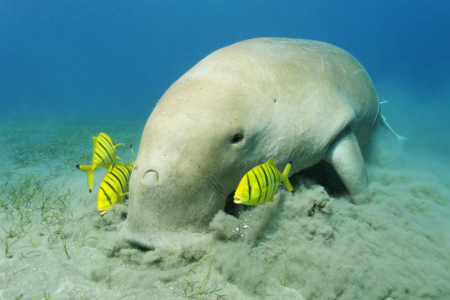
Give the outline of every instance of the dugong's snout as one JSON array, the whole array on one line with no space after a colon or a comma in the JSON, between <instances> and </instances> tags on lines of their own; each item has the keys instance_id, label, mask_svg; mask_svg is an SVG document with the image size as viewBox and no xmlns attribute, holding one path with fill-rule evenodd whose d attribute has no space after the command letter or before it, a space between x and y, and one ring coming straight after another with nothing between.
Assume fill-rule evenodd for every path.
<instances>
[{"instance_id":1,"label":"dugong's snout","mask_svg":"<svg viewBox=\"0 0 450 300\"><path fill-rule=\"evenodd\" d=\"M183 170L171 168L172 163L165 162L147 163L140 163L138 159L130 179L128 215L126 223L121 233L132 243L148 248L174 248L192 243L197 243L201 240L208 240L209 222L216 213L225 206L225 198L222 202L213 186L201 179L201 174L184 174ZM200 191L208 196L203 198L198 196Z\"/></svg>"}]
</instances>

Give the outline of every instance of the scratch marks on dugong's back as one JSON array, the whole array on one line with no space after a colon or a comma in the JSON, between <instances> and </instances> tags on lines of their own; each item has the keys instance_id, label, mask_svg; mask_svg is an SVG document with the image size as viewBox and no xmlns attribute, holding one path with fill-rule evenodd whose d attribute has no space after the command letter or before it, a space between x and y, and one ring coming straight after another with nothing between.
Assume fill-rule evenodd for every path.
<instances>
[{"instance_id":1,"label":"scratch marks on dugong's back","mask_svg":"<svg viewBox=\"0 0 450 300\"><path fill-rule=\"evenodd\" d=\"M322 52L323 56L321 53L321 71L323 74L324 70L324 65L323 55L328 55L330 57L334 60L344 73L348 73L347 72L343 65L336 59L332 53L340 54L345 53L345 51L341 49L337 48L335 49L331 49L325 45L326 44L322 45L313 46L306 41L299 41L298 44L302 44L302 48L306 50L308 50L312 52Z\"/></svg>"},{"instance_id":2,"label":"scratch marks on dugong's back","mask_svg":"<svg viewBox=\"0 0 450 300\"><path fill-rule=\"evenodd\" d=\"M353 75L355 75L360 72L365 72L367 71L363 69L359 69L355 71L354 70Z\"/></svg>"}]
</instances>

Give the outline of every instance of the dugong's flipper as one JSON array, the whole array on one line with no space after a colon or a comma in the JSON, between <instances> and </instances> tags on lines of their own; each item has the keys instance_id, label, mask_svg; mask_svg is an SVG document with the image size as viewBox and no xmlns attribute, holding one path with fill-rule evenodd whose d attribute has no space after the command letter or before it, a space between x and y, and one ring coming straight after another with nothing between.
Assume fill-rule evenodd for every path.
<instances>
[{"instance_id":1,"label":"dugong's flipper","mask_svg":"<svg viewBox=\"0 0 450 300\"><path fill-rule=\"evenodd\" d=\"M349 128L340 134L327 151L324 159L331 164L343 182L351 196L354 196L362 192L368 183L368 179L366 171L365 164L358 142L352 130Z\"/></svg>"}]
</instances>

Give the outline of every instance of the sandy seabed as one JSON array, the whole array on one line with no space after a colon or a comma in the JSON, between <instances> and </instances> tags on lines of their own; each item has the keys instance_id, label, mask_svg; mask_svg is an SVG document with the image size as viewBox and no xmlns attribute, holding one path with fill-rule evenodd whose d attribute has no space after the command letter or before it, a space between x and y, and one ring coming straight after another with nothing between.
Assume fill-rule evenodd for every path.
<instances>
[{"instance_id":1,"label":"sandy seabed","mask_svg":"<svg viewBox=\"0 0 450 300\"><path fill-rule=\"evenodd\" d=\"M368 156L368 171L371 183L366 193L355 200L356 205L337 189L322 186L306 172L291 177L296 192L293 196L281 187L274 202L243 211L238 218L220 211L209 225L215 236L214 243L194 246L171 252L159 249L149 250L130 245L119 233L126 220L128 200L114 207L102 218L96 210L96 193L105 170L96 170L94 191L90 194L87 189L86 175L75 168L75 164L91 162L92 138L105 131L117 143L133 144L136 154L145 120L123 121L94 121L66 120L38 122L31 120L8 120L0 124L1 161L0 166L0 299L381 299L447 299L450 294L450 182L449 161L444 152L426 148L413 137L402 148L391 135L380 133ZM129 147L120 147L117 154L126 162L132 162Z\"/></svg>"}]
</instances>

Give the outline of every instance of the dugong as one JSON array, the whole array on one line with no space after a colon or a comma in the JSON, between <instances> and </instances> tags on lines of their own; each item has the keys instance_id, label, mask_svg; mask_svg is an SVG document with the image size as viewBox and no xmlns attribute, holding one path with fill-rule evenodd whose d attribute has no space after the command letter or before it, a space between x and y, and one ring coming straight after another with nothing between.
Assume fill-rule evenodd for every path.
<instances>
[{"instance_id":1,"label":"dugong","mask_svg":"<svg viewBox=\"0 0 450 300\"><path fill-rule=\"evenodd\" d=\"M151 114L144 129L139 151L130 180L128 217L122 232L129 241L148 248L165 248L206 239L210 222L216 213L224 209L227 199L233 202L233 194L243 175L251 169L273 157L276 165L282 169L292 160L291 175L324 160L330 163L352 196L362 193L368 182L362 150L370 144L378 124L383 122L376 90L365 68L349 53L335 46L317 41L281 38L258 38L240 42L215 51L199 62L180 78L164 93Z\"/></svg>"}]
</instances>

